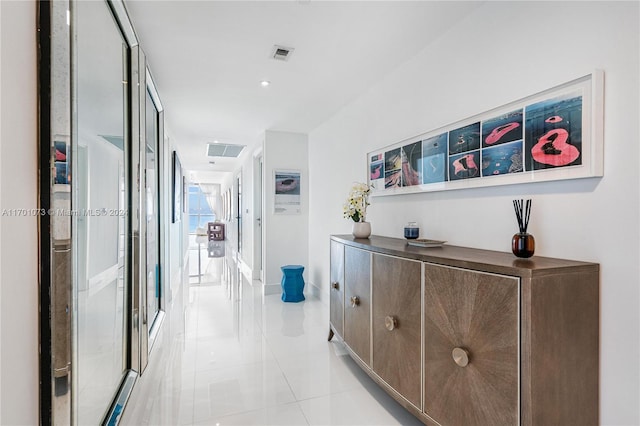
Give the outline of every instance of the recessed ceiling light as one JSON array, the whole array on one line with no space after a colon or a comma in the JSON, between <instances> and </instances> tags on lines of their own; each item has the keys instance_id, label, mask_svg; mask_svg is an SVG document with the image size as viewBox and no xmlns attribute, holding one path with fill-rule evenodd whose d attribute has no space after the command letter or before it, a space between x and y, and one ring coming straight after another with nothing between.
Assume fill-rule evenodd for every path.
<instances>
[{"instance_id":1,"label":"recessed ceiling light","mask_svg":"<svg viewBox=\"0 0 640 426\"><path fill-rule=\"evenodd\" d=\"M262 81L260 82L262 83L260 83L262 87L266 87L270 85L270 81L264 80Z\"/></svg>"}]
</instances>

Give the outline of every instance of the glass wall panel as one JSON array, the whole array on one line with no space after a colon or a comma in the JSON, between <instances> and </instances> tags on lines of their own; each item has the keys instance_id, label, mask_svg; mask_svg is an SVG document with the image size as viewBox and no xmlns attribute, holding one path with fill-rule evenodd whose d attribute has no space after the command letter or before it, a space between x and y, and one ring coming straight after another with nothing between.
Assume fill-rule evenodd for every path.
<instances>
[{"instance_id":1,"label":"glass wall panel","mask_svg":"<svg viewBox=\"0 0 640 426\"><path fill-rule=\"evenodd\" d=\"M73 146L75 158L75 185L72 203L75 215L74 228L76 281L74 286L76 317L74 333L75 366L74 389L75 424L98 424L102 422L119 388L126 370L126 280L125 267L127 196L125 177L125 141L127 107L128 49L120 30L106 2L80 1L74 3L74 89L77 113L73 131L78 136Z\"/></svg>"},{"instance_id":2,"label":"glass wall panel","mask_svg":"<svg viewBox=\"0 0 640 426\"><path fill-rule=\"evenodd\" d=\"M151 333L152 325L160 309L160 290L159 247L159 234L158 159L158 112L148 91L146 91L146 142L145 146L146 168L146 218L147 222L146 229L146 237L147 269L146 273L147 281L147 313L148 329Z\"/></svg>"}]
</instances>

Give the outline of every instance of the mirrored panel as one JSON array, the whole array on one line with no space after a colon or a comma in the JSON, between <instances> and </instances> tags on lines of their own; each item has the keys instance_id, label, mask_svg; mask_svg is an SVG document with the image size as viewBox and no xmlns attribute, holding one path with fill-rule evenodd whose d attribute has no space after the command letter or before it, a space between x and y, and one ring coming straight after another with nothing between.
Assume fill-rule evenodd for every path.
<instances>
[{"instance_id":1,"label":"mirrored panel","mask_svg":"<svg viewBox=\"0 0 640 426\"><path fill-rule=\"evenodd\" d=\"M158 123L159 113L149 91L147 89L145 101L146 128L145 135L146 142L145 147L145 159L146 165L145 169L146 219L146 289L147 317L148 331L151 332L155 320L160 310L161 282L159 239L160 234L159 221L160 208L159 199L159 134Z\"/></svg>"},{"instance_id":2,"label":"mirrored panel","mask_svg":"<svg viewBox=\"0 0 640 426\"><path fill-rule=\"evenodd\" d=\"M76 142L73 146L74 186L72 201L75 210L73 239L75 246L75 278L74 282L75 312L74 348L75 352L74 385L74 419L77 424L98 424L103 421L120 387L127 369L127 311L125 303L127 295L126 260L128 197L125 178L128 88L128 46L107 3L100 1L80 2L73 3L74 21L73 40L75 49L72 61L74 72L76 114L74 124Z\"/></svg>"}]
</instances>

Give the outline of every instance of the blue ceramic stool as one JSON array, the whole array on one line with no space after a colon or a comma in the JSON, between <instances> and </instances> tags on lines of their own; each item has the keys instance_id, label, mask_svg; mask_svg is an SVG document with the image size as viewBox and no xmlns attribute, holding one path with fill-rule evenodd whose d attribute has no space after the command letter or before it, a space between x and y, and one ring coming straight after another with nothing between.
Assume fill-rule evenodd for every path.
<instances>
[{"instance_id":1,"label":"blue ceramic stool","mask_svg":"<svg viewBox=\"0 0 640 426\"><path fill-rule=\"evenodd\" d=\"M305 300L303 293L305 283L304 282L303 275L304 267L300 265L288 265L280 267L283 273L281 284L282 288L282 295L281 300L285 302L299 302Z\"/></svg>"}]
</instances>

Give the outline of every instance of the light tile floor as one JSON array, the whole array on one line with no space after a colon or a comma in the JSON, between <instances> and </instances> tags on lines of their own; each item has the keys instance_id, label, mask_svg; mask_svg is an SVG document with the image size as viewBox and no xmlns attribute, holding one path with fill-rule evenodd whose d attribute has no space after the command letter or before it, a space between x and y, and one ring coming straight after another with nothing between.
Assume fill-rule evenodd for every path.
<instances>
[{"instance_id":1,"label":"light tile floor","mask_svg":"<svg viewBox=\"0 0 640 426\"><path fill-rule=\"evenodd\" d=\"M278 295L262 296L259 283L251 283L242 277L229 258L209 260L222 263L208 269L222 272L216 277L209 276L208 282L184 287L175 293L160 334L151 355L149 365L136 385L121 420L122 425L329 425L417 425L422 424L378 387L348 356L342 343L336 338L327 343L329 308L316 298L310 297L299 303L283 303Z\"/></svg>"}]
</instances>

